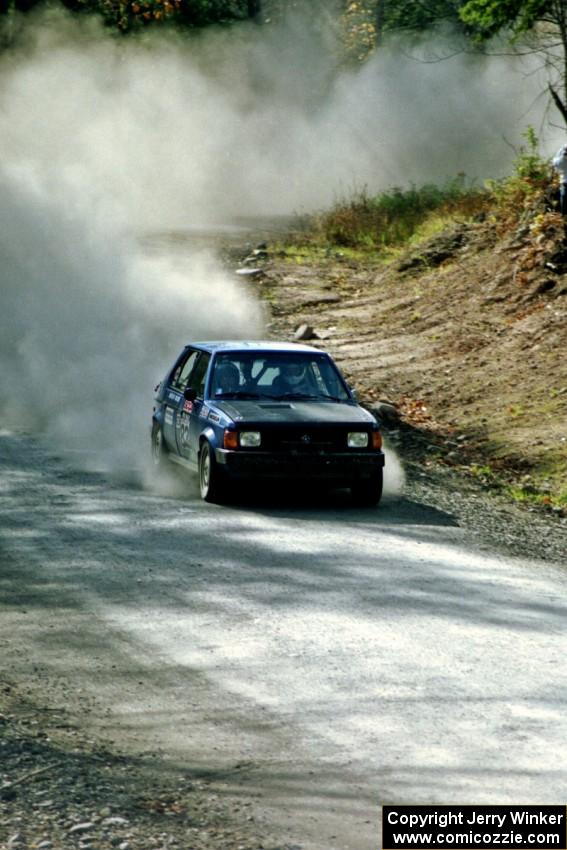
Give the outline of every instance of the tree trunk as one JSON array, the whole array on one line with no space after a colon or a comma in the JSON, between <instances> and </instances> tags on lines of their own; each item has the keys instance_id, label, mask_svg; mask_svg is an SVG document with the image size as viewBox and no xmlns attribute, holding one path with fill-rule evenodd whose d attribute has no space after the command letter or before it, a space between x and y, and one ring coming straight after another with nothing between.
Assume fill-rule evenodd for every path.
<instances>
[{"instance_id":1,"label":"tree trunk","mask_svg":"<svg viewBox=\"0 0 567 850\"><path fill-rule=\"evenodd\" d=\"M385 5L388 0L376 0L375 19L376 41L376 45L379 46L383 37L383 28L385 16Z\"/></svg>"},{"instance_id":2,"label":"tree trunk","mask_svg":"<svg viewBox=\"0 0 567 850\"><path fill-rule=\"evenodd\" d=\"M256 18L261 12L261 0L247 0L247 4L248 16L250 18Z\"/></svg>"},{"instance_id":3,"label":"tree trunk","mask_svg":"<svg viewBox=\"0 0 567 850\"><path fill-rule=\"evenodd\" d=\"M562 99L554 88L550 85L550 91L556 106L567 125L567 10L565 6L564 0L555 0L553 7L553 17L558 27L563 55L563 76L561 82Z\"/></svg>"},{"instance_id":4,"label":"tree trunk","mask_svg":"<svg viewBox=\"0 0 567 850\"><path fill-rule=\"evenodd\" d=\"M558 110L562 116L564 120L567 126L567 105L563 102L558 94L550 83L549 90L554 102Z\"/></svg>"}]
</instances>

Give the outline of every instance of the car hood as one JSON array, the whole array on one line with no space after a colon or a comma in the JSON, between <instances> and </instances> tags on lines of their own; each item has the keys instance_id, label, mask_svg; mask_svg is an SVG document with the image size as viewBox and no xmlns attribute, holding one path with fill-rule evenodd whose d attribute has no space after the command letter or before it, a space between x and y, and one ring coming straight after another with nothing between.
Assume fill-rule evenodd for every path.
<instances>
[{"instance_id":1,"label":"car hood","mask_svg":"<svg viewBox=\"0 0 567 850\"><path fill-rule=\"evenodd\" d=\"M228 400L214 402L214 408L223 413L236 423L247 422L258 424L299 424L303 423L318 424L340 424L351 425L372 424L376 421L371 414L356 404L329 402L290 400L275 401L267 400Z\"/></svg>"}]
</instances>

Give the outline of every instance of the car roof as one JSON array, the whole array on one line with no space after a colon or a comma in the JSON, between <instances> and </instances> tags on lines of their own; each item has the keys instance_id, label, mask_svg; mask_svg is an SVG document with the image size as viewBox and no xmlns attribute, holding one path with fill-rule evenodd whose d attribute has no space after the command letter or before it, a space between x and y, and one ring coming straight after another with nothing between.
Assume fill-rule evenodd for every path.
<instances>
[{"instance_id":1,"label":"car roof","mask_svg":"<svg viewBox=\"0 0 567 850\"><path fill-rule=\"evenodd\" d=\"M211 354L219 351L226 352L263 352L272 351L277 352L304 353L325 353L314 347L295 343L271 341L251 341L237 340L235 341L204 341L191 343L187 345L189 346L202 349L211 353Z\"/></svg>"}]
</instances>

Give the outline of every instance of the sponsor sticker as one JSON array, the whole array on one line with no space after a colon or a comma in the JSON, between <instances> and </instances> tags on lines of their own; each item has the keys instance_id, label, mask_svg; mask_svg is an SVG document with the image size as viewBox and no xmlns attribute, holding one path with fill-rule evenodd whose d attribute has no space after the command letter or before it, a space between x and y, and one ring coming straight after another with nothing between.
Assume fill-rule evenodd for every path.
<instances>
[{"instance_id":1,"label":"sponsor sticker","mask_svg":"<svg viewBox=\"0 0 567 850\"><path fill-rule=\"evenodd\" d=\"M220 416L215 413L211 412L210 411L208 419L216 423L220 422Z\"/></svg>"},{"instance_id":2,"label":"sponsor sticker","mask_svg":"<svg viewBox=\"0 0 567 850\"><path fill-rule=\"evenodd\" d=\"M185 399L183 407L183 412L187 413L191 413L193 410L193 402Z\"/></svg>"}]
</instances>

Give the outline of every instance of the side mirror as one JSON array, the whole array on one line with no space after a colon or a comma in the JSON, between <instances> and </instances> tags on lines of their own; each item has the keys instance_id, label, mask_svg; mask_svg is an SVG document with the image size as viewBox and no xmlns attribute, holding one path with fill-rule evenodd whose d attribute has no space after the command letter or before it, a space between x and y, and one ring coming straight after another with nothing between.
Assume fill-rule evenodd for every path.
<instances>
[{"instance_id":1,"label":"side mirror","mask_svg":"<svg viewBox=\"0 0 567 850\"><path fill-rule=\"evenodd\" d=\"M197 393L196 390L191 387L186 387L183 393L184 399L188 401L195 401L197 397Z\"/></svg>"},{"instance_id":2,"label":"side mirror","mask_svg":"<svg viewBox=\"0 0 567 850\"><path fill-rule=\"evenodd\" d=\"M349 388L351 396L354 401L358 401L358 394L356 390L354 388L350 387Z\"/></svg>"}]
</instances>

